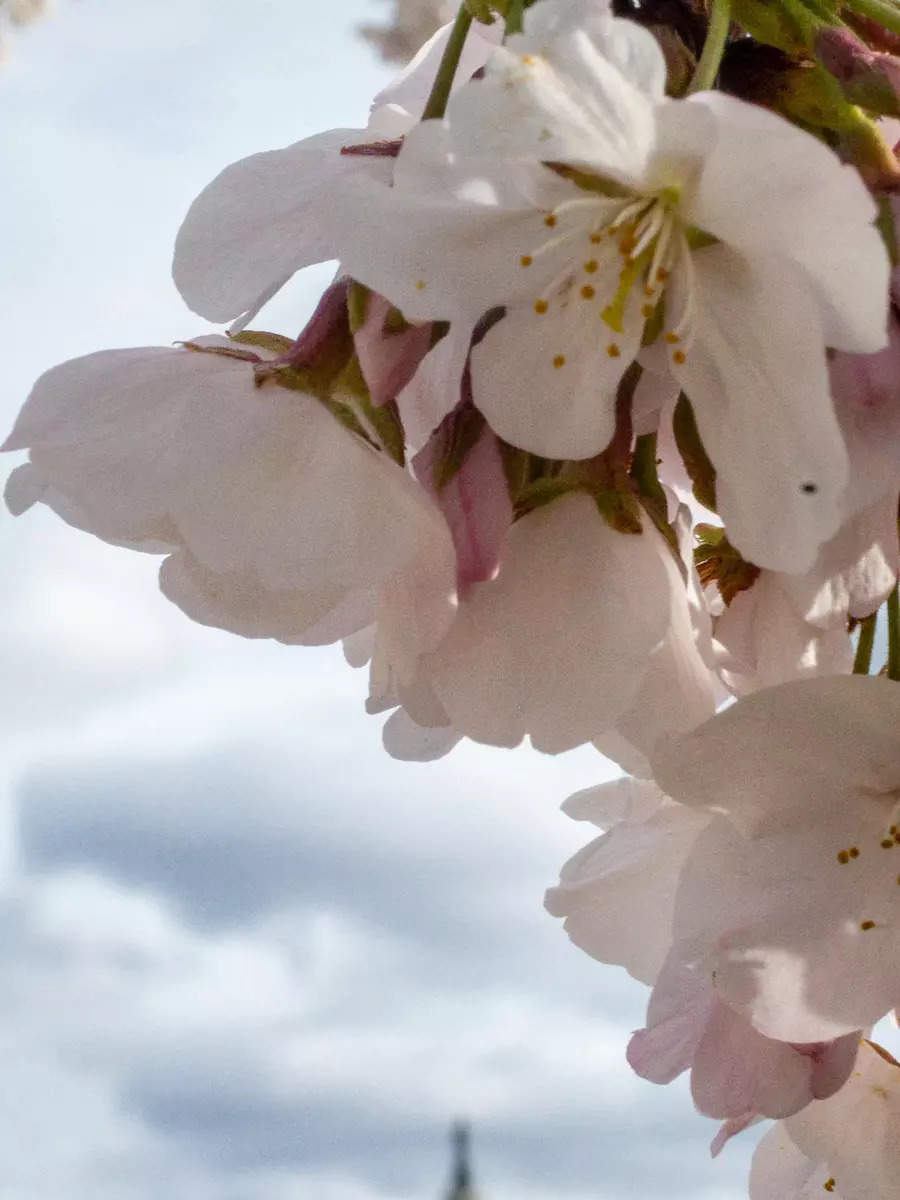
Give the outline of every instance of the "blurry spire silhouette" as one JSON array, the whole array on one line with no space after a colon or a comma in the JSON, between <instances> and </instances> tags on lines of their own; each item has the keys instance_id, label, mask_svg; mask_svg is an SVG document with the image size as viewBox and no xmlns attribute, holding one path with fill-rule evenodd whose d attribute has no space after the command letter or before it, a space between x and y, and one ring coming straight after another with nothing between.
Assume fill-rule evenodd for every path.
<instances>
[{"instance_id":1,"label":"blurry spire silhouette","mask_svg":"<svg viewBox=\"0 0 900 1200\"><path fill-rule=\"evenodd\" d=\"M450 1187L446 1195L446 1200L479 1200L473 1186L470 1158L470 1130L468 1124L460 1121L455 1123L451 1129L451 1142L453 1150L453 1161Z\"/></svg>"}]
</instances>

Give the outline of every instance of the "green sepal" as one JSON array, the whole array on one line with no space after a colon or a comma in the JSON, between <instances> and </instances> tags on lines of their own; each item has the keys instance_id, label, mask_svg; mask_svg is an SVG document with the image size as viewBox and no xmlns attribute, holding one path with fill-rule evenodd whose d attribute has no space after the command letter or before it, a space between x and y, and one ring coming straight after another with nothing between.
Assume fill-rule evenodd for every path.
<instances>
[{"instance_id":1,"label":"green sepal","mask_svg":"<svg viewBox=\"0 0 900 1200\"><path fill-rule=\"evenodd\" d=\"M373 405L367 395L360 403L362 413L374 431L387 454L401 467L405 465L405 436L395 401L391 401L379 406Z\"/></svg>"},{"instance_id":2,"label":"green sepal","mask_svg":"<svg viewBox=\"0 0 900 1200\"><path fill-rule=\"evenodd\" d=\"M641 507L636 497L629 492L613 491L600 491L593 494L599 512L609 527L618 532L626 534L641 534L643 530L641 515Z\"/></svg>"},{"instance_id":3,"label":"green sepal","mask_svg":"<svg viewBox=\"0 0 900 1200\"><path fill-rule=\"evenodd\" d=\"M535 510L571 492L588 490L585 485L557 476L546 476L528 483L517 492L514 504L514 518L517 520Z\"/></svg>"},{"instance_id":4,"label":"green sepal","mask_svg":"<svg viewBox=\"0 0 900 1200\"><path fill-rule=\"evenodd\" d=\"M677 447L688 475L691 480L693 495L703 506L712 511L716 512L716 470L708 456L699 434L693 409L686 395L681 393L676 404L673 416L673 430Z\"/></svg>"},{"instance_id":5,"label":"green sepal","mask_svg":"<svg viewBox=\"0 0 900 1200\"><path fill-rule=\"evenodd\" d=\"M728 540L725 529L707 524L698 524L695 528L695 535L700 543L694 548L694 559L701 582L705 586L715 583L724 602L727 607L741 591L749 589L760 575L760 568L744 559Z\"/></svg>"},{"instance_id":6,"label":"green sepal","mask_svg":"<svg viewBox=\"0 0 900 1200\"><path fill-rule=\"evenodd\" d=\"M201 345L193 341L184 341L174 343L190 351L221 356L248 362L255 365L259 364L259 357L250 351L242 351L237 348Z\"/></svg>"},{"instance_id":7,"label":"green sepal","mask_svg":"<svg viewBox=\"0 0 900 1200\"><path fill-rule=\"evenodd\" d=\"M234 334L228 335L231 340L250 346L258 347L279 356L287 354L294 344L293 340L285 336L270 332L246 329Z\"/></svg>"},{"instance_id":8,"label":"green sepal","mask_svg":"<svg viewBox=\"0 0 900 1200\"><path fill-rule=\"evenodd\" d=\"M350 283L347 295L347 312L349 327L351 334L355 334L365 323L369 301L371 294L370 289L354 280Z\"/></svg>"},{"instance_id":9,"label":"green sepal","mask_svg":"<svg viewBox=\"0 0 900 1200\"><path fill-rule=\"evenodd\" d=\"M326 343L317 350L314 362L300 366L262 362L255 367L255 374L258 385L270 379L292 390L305 391L323 400L328 400L355 353L354 343L347 324L334 330Z\"/></svg>"},{"instance_id":10,"label":"green sepal","mask_svg":"<svg viewBox=\"0 0 900 1200\"><path fill-rule=\"evenodd\" d=\"M383 334L388 335L395 335L404 332L410 328L410 324L399 309L392 306L388 311L384 319L382 330Z\"/></svg>"}]
</instances>

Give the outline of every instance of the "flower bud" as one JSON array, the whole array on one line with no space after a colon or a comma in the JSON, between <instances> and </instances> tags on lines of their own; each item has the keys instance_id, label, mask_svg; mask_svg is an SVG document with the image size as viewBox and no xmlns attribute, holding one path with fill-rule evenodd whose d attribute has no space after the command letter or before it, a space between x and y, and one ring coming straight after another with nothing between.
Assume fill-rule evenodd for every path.
<instances>
[{"instance_id":1,"label":"flower bud","mask_svg":"<svg viewBox=\"0 0 900 1200\"><path fill-rule=\"evenodd\" d=\"M820 62L839 83L845 96L850 102L883 115L900 116L900 59L891 54L874 51L848 29L834 27L821 30L815 48Z\"/></svg>"}]
</instances>

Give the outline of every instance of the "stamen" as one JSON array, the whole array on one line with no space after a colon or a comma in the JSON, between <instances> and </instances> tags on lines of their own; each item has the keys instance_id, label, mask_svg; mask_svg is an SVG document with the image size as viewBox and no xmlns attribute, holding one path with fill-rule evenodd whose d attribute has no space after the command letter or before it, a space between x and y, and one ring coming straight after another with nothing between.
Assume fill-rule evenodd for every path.
<instances>
[{"instance_id":1,"label":"stamen","mask_svg":"<svg viewBox=\"0 0 900 1200\"><path fill-rule=\"evenodd\" d=\"M559 354L554 357L553 362L554 368L560 368L564 365L566 360L564 355Z\"/></svg>"},{"instance_id":2,"label":"stamen","mask_svg":"<svg viewBox=\"0 0 900 1200\"><path fill-rule=\"evenodd\" d=\"M595 290L593 286L589 285L584 285L581 289L581 296L585 299L592 299L595 295Z\"/></svg>"},{"instance_id":3,"label":"stamen","mask_svg":"<svg viewBox=\"0 0 900 1200\"><path fill-rule=\"evenodd\" d=\"M548 227L552 228L556 226L557 222L557 218L556 215L551 213L544 218L544 224Z\"/></svg>"},{"instance_id":4,"label":"stamen","mask_svg":"<svg viewBox=\"0 0 900 1200\"><path fill-rule=\"evenodd\" d=\"M539 299L534 302L534 311L538 314L543 314L547 312L548 308L548 301L541 299Z\"/></svg>"},{"instance_id":5,"label":"stamen","mask_svg":"<svg viewBox=\"0 0 900 1200\"><path fill-rule=\"evenodd\" d=\"M652 210L642 223L644 228L636 230L637 242L632 253L636 258L648 247L660 231L668 215L665 210L660 204L656 204Z\"/></svg>"},{"instance_id":6,"label":"stamen","mask_svg":"<svg viewBox=\"0 0 900 1200\"><path fill-rule=\"evenodd\" d=\"M620 356L621 352L620 348L616 343L612 343L607 346L606 351L607 355L611 358L616 358Z\"/></svg>"},{"instance_id":7,"label":"stamen","mask_svg":"<svg viewBox=\"0 0 900 1200\"><path fill-rule=\"evenodd\" d=\"M524 268L532 265L533 261L533 257L529 254L525 254L520 257L520 265Z\"/></svg>"}]
</instances>

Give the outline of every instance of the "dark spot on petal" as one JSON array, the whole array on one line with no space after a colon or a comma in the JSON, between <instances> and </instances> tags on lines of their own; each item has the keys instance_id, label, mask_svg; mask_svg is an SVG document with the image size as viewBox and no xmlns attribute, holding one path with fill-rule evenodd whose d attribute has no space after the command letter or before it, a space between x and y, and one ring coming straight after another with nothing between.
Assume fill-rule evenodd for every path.
<instances>
[{"instance_id":1,"label":"dark spot on petal","mask_svg":"<svg viewBox=\"0 0 900 1200\"><path fill-rule=\"evenodd\" d=\"M806 494L816 494L818 490L817 485L812 482L805 482L801 484L801 491Z\"/></svg>"}]
</instances>

